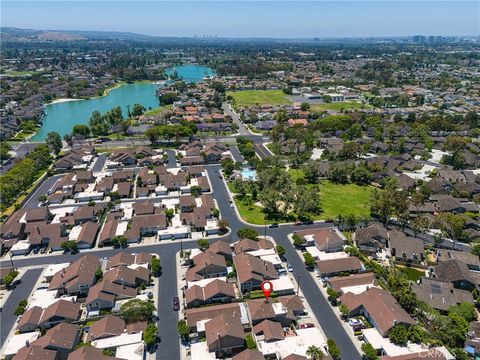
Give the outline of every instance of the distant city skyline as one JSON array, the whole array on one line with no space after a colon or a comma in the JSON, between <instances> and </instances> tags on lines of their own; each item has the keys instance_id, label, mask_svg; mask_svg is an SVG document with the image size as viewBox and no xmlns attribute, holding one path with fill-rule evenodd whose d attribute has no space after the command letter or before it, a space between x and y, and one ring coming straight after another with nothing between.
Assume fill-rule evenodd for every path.
<instances>
[{"instance_id":1,"label":"distant city skyline","mask_svg":"<svg viewBox=\"0 0 480 360\"><path fill-rule=\"evenodd\" d=\"M46 30L89 30L130 32L155 36L190 37L207 35L221 37L233 37L306 38L406 36L418 35L463 36L480 34L480 2L476 1L282 1L241 2L235 1L143 1L139 2L123 1L1 1L1 26Z\"/></svg>"}]
</instances>

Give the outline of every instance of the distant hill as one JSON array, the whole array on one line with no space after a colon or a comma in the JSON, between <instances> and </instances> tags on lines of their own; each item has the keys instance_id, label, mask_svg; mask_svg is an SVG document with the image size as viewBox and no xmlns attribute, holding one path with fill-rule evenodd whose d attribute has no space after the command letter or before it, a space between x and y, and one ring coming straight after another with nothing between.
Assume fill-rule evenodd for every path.
<instances>
[{"instance_id":1,"label":"distant hill","mask_svg":"<svg viewBox=\"0 0 480 360\"><path fill-rule=\"evenodd\" d=\"M4 42L37 42L60 41L102 40L117 40L150 41L160 39L152 36L126 32L91 31L67 30L42 30L24 29L8 27L0 27L0 39Z\"/></svg>"}]
</instances>

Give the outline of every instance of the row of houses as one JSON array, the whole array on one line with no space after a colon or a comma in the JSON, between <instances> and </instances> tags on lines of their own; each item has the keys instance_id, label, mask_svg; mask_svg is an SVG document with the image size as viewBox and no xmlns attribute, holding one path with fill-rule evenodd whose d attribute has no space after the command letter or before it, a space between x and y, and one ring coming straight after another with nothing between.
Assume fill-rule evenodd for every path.
<instances>
[{"instance_id":1,"label":"row of houses","mask_svg":"<svg viewBox=\"0 0 480 360\"><path fill-rule=\"evenodd\" d=\"M8 338L3 349L3 355L8 359L21 360L31 360L40 358L56 360L97 359L143 359L145 348L143 333L147 325L147 321L127 323L115 313L129 300L150 301L148 293L142 293L141 289L151 285L150 267L153 255L145 253L132 254L120 253L105 260L100 260L94 256L86 255L69 264L53 264L46 268L42 276L46 284L39 287L30 296L26 311L19 319L16 325L16 334ZM116 356L105 355L107 349ZM78 349L79 343L88 344Z\"/></svg>"},{"instance_id":2,"label":"row of houses","mask_svg":"<svg viewBox=\"0 0 480 360\"><path fill-rule=\"evenodd\" d=\"M295 294L294 284L286 274L285 265L276 252L274 241L262 238L256 240L242 239L232 244L225 241L214 242L205 250L194 249L185 263L189 266L185 274L186 284L183 288L183 298L185 306L185 320L190 330L192 359L212 359L230 357L234 359L262 359L266 358L283 359L306 359L306 351L310 345L320 346L326 358L325 340L318 329L314 327L293 326L301 317L308 318L305 314L305 307L300 297ZM264 280L271 281L275 295L267 301L263 298L254 298ZM257 343L257 350L245 349L245 337L250 337ZM199 342L194 339L206 339Z\"/></svg>"}]
</instances>

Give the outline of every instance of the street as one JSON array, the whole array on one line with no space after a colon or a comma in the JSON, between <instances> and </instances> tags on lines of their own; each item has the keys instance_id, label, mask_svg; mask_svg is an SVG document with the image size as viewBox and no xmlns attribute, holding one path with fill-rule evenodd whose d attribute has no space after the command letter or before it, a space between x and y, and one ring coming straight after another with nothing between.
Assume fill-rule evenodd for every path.
<instances>
[{"instance_id":1,"label":"street","mask_svg":"<svg viewBox=\"0 0 480 360\"><path fill-rule=\"evenodd\" d=\"M175 259L175 253L180 252L180 240L174 241L163 241L157 244L123 249L117 249L109 248L89 251L72 255L64 254L21 257L13 260L15 267L33 266L50 264L54 263L71 262L87 253L94 256L103 257L108 257L120 252L136 252L140 251L159 254L162 265L162 274L159 279L159 307L158 311L159 323L159 336L161 340L157 352L157 359L162 353L162 358L174 359L179 358L178 346L171 346L178 343L177 322L176 314L172 309L172 299L176 294L176 282ZM295 276L300 276L300 286L315 315L327 336L334 339L342 351L342 359L347 360L361 358L357 350L338 319L306 269L302 259L298 256L293 246L287 237L289 233L299 229L318 227L327 227L332 225L325 223L299 226L287 225L282 225L277 228L267 228L267 235L272 237L286 249L286 257L293 267ZM237 231L241 228L247 227L254 228L262 235L266 227L246 225L238 218L236 212L229 205L229 196L224 183L219 177L218 172L221 168L220 165L207 167L215 198L223 218L227 221L231 230L231 235L225 238L230 242L238 241ZM196 248L196 240L183 240L183 249ZM2 267L9 265L9 261L4 260L0 263Z\"/></svg>"},{"instance_id":2,"label":"street","mask_svg":"<svg viewBox=\"0 0 480 360\"><path fill-rule=\"evenodd\" d=\"M27 270L21 278L21 282L14 289L7 300L2 310L0 324L1 324L0 331L0 344L4 344L5 340L18 317L14 313L15 309L20 301L28 298L38 278L43 270L42 268L39 269L33 269Z\"/></svg>"}]
</instances>

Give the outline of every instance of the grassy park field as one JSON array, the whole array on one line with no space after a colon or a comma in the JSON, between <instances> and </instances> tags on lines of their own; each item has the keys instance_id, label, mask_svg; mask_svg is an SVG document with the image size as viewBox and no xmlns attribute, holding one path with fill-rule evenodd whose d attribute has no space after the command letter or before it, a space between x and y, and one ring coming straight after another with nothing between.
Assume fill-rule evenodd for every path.
<instances>
[{"instance_id":1,"label":"grassy park field","mask_svg":"<svg viewBox=\"0 0 480 360\"><path fill-rule=\"evenodd\" d=\"M291 101L287 99L286 94L281 90L245 90L243 91L231 91L227 92L227 96L231 96L233 98L233 102L234 106L239 107L249 106L256 105L279 105L291 103Z\"/></svg>"}]
</instances>

